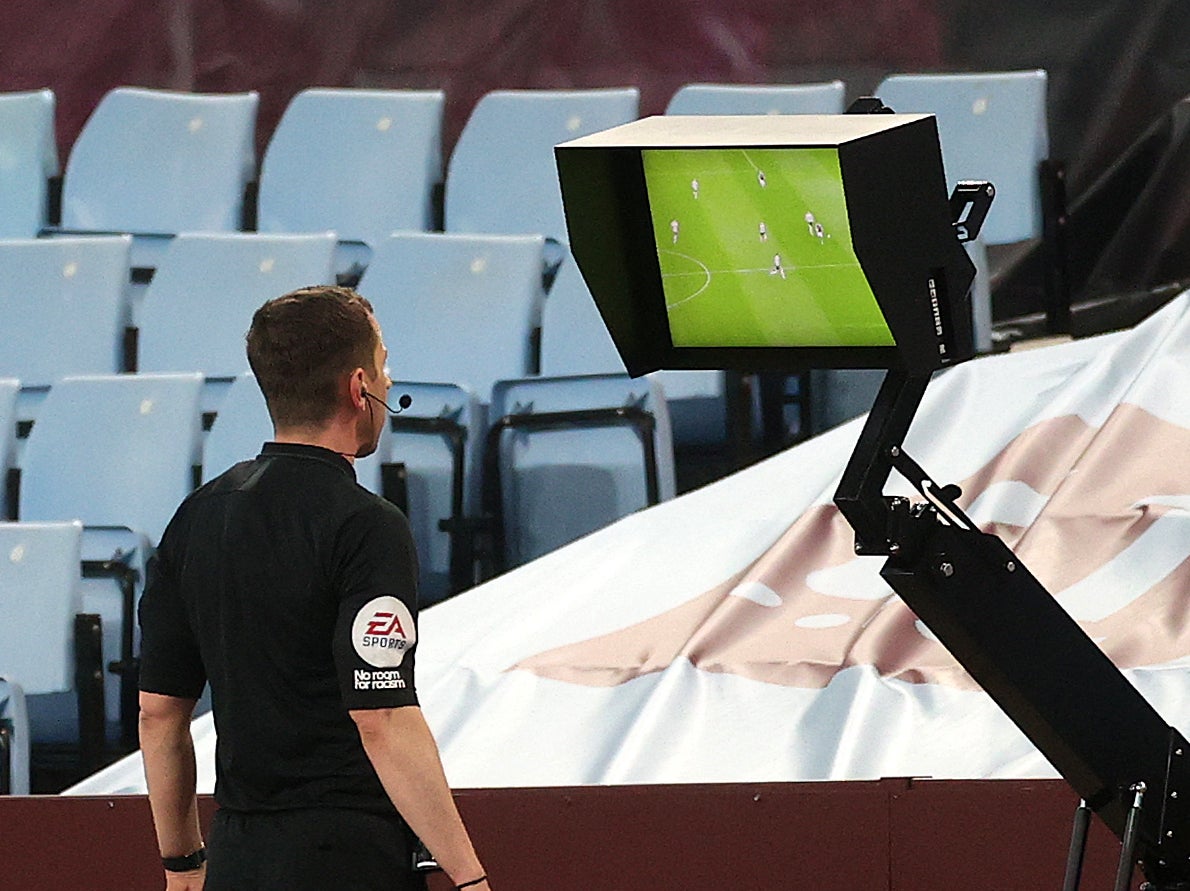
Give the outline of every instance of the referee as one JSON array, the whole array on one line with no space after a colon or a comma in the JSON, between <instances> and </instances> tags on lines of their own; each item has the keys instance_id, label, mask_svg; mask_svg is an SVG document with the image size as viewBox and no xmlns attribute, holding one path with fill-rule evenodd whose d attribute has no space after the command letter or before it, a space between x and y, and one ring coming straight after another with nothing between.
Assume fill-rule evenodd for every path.
<instances>
[{"instance_id":1,"label":"referee","mask_svg":"<svg viewBox=\"0 0 1190 891\"><path fill-rule=\"evenodd\" d=\"M397 508L356 484L352 461L374 452L387 414L387 351L369 303L351 289L309 287L269 301L256 312L247 339L248 359L268 404L276 435L256 459L238 464L185 499L163 535L139 609L142 637L140 737L152 811L168 891L293 891L425 889L424 878L411 867L416 834L459 888L490 891L486 876L453 802L433 737L419 707L413 678L417 636L416 557L407 520ZM205 849L197 814L195 757L189 726L196 700L209 682L217 731L215 798L219 805Z\"/></svg>"}]
</instances>

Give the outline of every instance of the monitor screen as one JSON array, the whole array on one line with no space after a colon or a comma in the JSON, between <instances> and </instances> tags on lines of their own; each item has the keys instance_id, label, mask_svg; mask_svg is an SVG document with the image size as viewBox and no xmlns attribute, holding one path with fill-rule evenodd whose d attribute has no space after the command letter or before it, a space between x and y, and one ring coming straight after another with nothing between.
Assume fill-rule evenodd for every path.
<instances>
[{"instance_id":1,"label":"monitor screen","mask_svg":"<svg viewBox=\"0 0 1190 891\"><path fill-rule=\"evenodd\" d=\"M829 147L796 152L760 147L727 149L643 150L641 156L670 336L674 347L839 347L894 346L894 339L853 248L838 153Z\"/></svg>"},{"instance_id":2,"label":"monitor screen","mask_svg":"<svg viewBox=\"0 0 1190 891\"><path fill-rule=\"evenodd\" d=\"M857 115L653 117L558 145L556 153L571 250L628 370L635 375L658 369L798 370L812 367L903 368L925 373L973 356L969 288L974 272L953 228L935 120L929 115L861 114Z\"/></svg>"}]
</instances>

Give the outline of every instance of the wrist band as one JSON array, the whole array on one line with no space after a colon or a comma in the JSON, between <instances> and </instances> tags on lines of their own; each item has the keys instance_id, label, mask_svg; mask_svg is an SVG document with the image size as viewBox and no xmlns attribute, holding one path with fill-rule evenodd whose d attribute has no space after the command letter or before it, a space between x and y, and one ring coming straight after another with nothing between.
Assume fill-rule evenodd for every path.
<instances>
[{"instance_id":1,"label":"wrist band","mask_svg":"<svg viewBox=\"0 0 1190 891\"><path fill-rule=\"evenodd\" d=\"M207 856L205 847L200 847L199 849L187 855L172 857L162 857L161 861L164 869L171 872L184 872L196 870L206 862Z\"/></svg>"},{"instance_id":2,"label":"wrist band","mask_svg":"<svg viewBox=\"0 0 1190 891\"><path fill-rule=\"evenodd\" d=\"M488 877L484 874L478 878L458 885L456 887L456 891L481 884L487 881Z\"/></svg>"}]
</instances>

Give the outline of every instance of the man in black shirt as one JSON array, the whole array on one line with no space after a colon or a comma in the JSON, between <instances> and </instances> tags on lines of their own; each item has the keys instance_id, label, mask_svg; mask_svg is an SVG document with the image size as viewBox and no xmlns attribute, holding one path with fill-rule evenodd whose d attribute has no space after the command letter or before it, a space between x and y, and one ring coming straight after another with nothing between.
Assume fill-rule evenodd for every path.
<instances>
[{"instance_id":1,"label":"man in black shirt","mask_svg":"<svg viewBox=\"0 0 1190 891\"><path fill-rule=\"evenodd\" d=\"M367 301L346 288L307 288L270 301L257 311L248 335L248 358L268 404L276 435L255 460L238 464L185 499L163 536L140 607L142 637L140 734L152 810L169 891L287 889L417 889L425 885L410 869L410 829L420 836L458 887L488 891L486 878L453 802L435 744L418 705L413 675L417 637L416 558L407 520L396 507L355 484L353 459L373 453L387 415L383 409L389 386L383 338ZM215 796L220 806L211 831L209 866L205 860L195 798L195 763L189 723L196 700L209 682L217 731Z\"/></svg>"}]
</instances>

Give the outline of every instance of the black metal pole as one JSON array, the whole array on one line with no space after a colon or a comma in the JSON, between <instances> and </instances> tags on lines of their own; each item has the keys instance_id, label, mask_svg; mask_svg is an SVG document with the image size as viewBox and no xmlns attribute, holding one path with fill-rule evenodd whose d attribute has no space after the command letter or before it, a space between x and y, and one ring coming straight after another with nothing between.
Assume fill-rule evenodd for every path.
<instances>
[{"instance_id":1,"label":"black metal pole","mask_svg":"<svg viewBox=\"0 0 1190 891\"><path fill-rule=\"evenodd\" d=\"M1140 781L1129 788L1134 794L1133 802L1128 812L1122 842L1122 848L1113 891L1128 891L1133 873L1139 836L1138 835L1139 820L1147 785Z\"/></svg>"},{"instance_id":2,"label":"black metal pole","mask_svg":"<svg viewBox=\"0 0 1190 891\"><path fill-rule=\"evenodd\" d=\"M1063 891L1078 891L1080 883L1088 834L1092 813L1085 800L1081 800L1075 812L1063 886Z\"/></svg>"}]
</instances>

